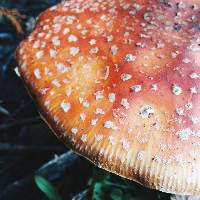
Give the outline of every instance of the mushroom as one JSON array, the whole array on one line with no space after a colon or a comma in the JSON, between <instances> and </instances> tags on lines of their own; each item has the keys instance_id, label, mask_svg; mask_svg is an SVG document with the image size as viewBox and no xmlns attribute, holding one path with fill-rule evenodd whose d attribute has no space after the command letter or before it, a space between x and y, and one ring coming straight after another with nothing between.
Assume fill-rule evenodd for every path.
<instances>
[{"instance_id":1,"label":"mushroom","mask_svg":"<svg viewBox=\"0 0 200 200\"><path fill-rule=\"evenodd\" d=\"M166 192L181 194L200 194L200 96L199 92L200 82L200 21L199 17L200 5L199 0L139 0L135 1L127 0L69 0L54 6L43 12L38 19L35 29L19 46L16 53L21 76L30 93L37 103L42 117L54 132L67 146L88 159L98 166L121 176L135 181L147 187L156 189Z\"/></svg>"}]
</instances>

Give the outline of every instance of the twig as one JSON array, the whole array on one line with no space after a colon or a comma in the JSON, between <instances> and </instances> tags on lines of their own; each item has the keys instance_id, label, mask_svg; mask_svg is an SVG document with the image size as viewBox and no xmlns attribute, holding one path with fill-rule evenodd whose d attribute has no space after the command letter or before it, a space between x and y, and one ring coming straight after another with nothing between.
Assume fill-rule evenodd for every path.
<instances>
[{"instance_id":1,"label":"twig","mask_svg":"<svg viewBox=\"0 0 200 200\"><path fill-rule=\"evenodd\" d=\"M22 25L22 21L25 17L26 16L21 14L15 9L11 9L0 7L0 16L4 16L8 18L16 29L19 34L23 34L24 33L21 23Z\"/></svg>"},{"instance_id":2,"label":"twig","mask_svg":"<svg viewBox=\"0 0 200 200\"><path fill-rule=\"evenodd\" d=\"M10 63L11 63L12 59L14 59L14 53L11 53L7 58L7 59L6 63L2 66L3 70L3 72L2 73L6 71L7 70ZM12 47L12 50L11 51L13 52L15 48L16 47Z\"/></svg>"},{"instance_id":3,"label":"twig","mask_svg":"<svg viewBox=\"0 0 200 200\"><path fill-rule=\"evenodd\" d=\"M5 123L9 123L11 121L16 121L15 117L19 114L22 112L20 111L22 111L32 104L32 100L31 100L27 102L26 102L23 104L22 104L12 113L10 115L6 120Z\"/></svg>"},{"instance_id":4,"label":"twig","mask_svg":"<svg viewBox=\"0 0 200 200\"><path fill-rule=\"evenodd\" d=\"M18 155L25 154L40 154L57 153L62 153L64 152L66 148L64 148L61 146L42 146L30 145L32 146L25 145L7 144L0 143L0 154L20 154Z\"/></svg>"},{"instance_id":5,"label":"twig","mask_svg":"<svg viewBox=\"0 0 200 200\"><path fill-rule=\"evenodd\" d=\"M80 157L76 154L71 151L69 151L59 156L58 156L44 165L33 174L21 180L16 181L4 189L0 194L0 200L12 200L16 199L16 197L20 199L35 199L33 194L38 194L38 189L37 191L35 186L34 181L33 179L34 175L39 175L44 177L50 181L54 181L57 180L63 176L69 168L71 168L76 164L78 163ZM30 196L33 195L32 197Z\"/></svg>"},{"instance_id":6,"label":"twig","mask_svg":"<svg viewBox=\"0 0 200 200\"><path fill-rule=\"evenodd\" d=\"M86 189L81 192L75 195L72 199L73 200L89 200L88 196L89 190L90 189Z\"/></svg>"},{"instance_id":7,"label":"twig","mask_svg":"<svg viewBox=\"0 0 200 200\"><path fill-rule=\"evenodd\" d=\"M5 116L9 116L10 115L9 111L2 106L0 104L0 114L4 115Z\"/></svg>"},{"instance_id":8,"label":"twig","mask_svg":"<svg viewBox=\"0 0 200 200\"><path fill-rule=\"evenodd\" d=\"M28 119L23 119L9 123L7 123L0 125L0 131L4 131L8 129L20 126L33 124L37 123L41 123L43 122L41 118L38 116L37 117L33 117Z\"/></svg>"}]
</instances>

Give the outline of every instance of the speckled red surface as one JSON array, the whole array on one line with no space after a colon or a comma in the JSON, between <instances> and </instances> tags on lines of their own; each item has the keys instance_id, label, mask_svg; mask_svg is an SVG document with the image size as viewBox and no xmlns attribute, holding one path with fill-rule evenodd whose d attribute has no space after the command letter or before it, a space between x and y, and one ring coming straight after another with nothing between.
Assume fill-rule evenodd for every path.
<instances>
[{"instance_id":1,"label":"speckled red surface","mask_svg":"<svg viewBox=\"0 0 200 200\"><path fill-rule=\"evenodd\" d=\"M200 2L196 0L189 1L161 0L86 0L70 0L57 5L42 13L34 30L25 41L20 44L17 53L20 73L32 95L38 103L41 114L56 134L60 137L73 149L101 167L125 177L132 179L146 186L168 192L187 194L200 194L200 161L199 157L200 149L200 96L199 92L200 82L200 26L199 21Z\"/></svg>"}]
</instances>

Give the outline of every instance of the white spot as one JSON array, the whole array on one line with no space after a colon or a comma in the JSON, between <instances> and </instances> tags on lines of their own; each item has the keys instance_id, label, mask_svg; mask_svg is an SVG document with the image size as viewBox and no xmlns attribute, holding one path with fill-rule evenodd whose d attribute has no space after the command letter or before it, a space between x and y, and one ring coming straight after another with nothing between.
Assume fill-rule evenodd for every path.
<instances>
[{"instance_id":1,"label":"white spot","mask_svg":"<svg viewBox=\"0 0 200 200\"><path fill-rule=\"evenodd\" d=\"M185 58L181 61L186 64L190 63L190 59L186 57L187 58Z\"/></svg>"},{"instance_id":2,"label":"white spot","mask_svg":"<svg viewBox=\"0 0 200 200\"><path fill-rule=\"evenodd\" d=\"M26 61L22 63L21 67L24 71L27 67L27 62Z\"/></svg>"},{"instance_id":3,"label":"white spot","mask_svg":"<svg viewBox=\"0 0 200 200\"><path fill-rule=\"evenodd\" d=\"M103 98L104 97L103 94L103 90L99 91L101 90L97 91L94 93L96 100L99 100Z\"/></svg>"},{"instance_id":4,"label":"white spot","mask_svg":"<svg viewBox=\"0 0 200 200\"><path fill-rule=\"evenodd\" d=\"M19 68L17 67L16 66L14 70L16 74L18 77L22 77L21 76L19 72Z\"/></svg>"},{"instance_id":5,"label":"white spot","mask_svg":"<svg viewBox=\"0 0 200 200\"><path fill-rule=\"evenodd\" d=\"M101 141L103 139L103 135L101 134L95 134L95 140L97 141Z\"/></svg>"},{"instance_id":6,"label":"white spot","mask_svg":"<svg viewBox=\"0 0 200 200\"><path fill-rule=\"evenodd\" d=\"M59 82L57 82L59 81L55 79L51 82L57 87L60 87L61 86Z\"/></svg>"},{"instance_id":7,"label":"white spot","mask_svg":"<svg viewBox=\"0 0 200 200\"><path fill-rule=\"evenodd\" d=\"M40 51L38 51L35 55L37 59L40 59L43 55L44 54L42 50Z\"/></svg>"},{"instance_id":8,"label":"white spot","mask_svg":"<svg viewBox=\"0 0 200 200\"><path fill-rule=\"evenodd\" d=\"M134 10L130 10L129 13L130 15L134 16L136 13L136 11Z\"/></svg>"},{"instance_id":9,"label":"white spot","mask_svg":"<svg viewBox=\"0 0 200 200\"><path fill-rule=\"evenodd\" d=\"M75 135L78 133L78 129L76 128L71 128L71 132Z\"/></svg>"},{"instance_id":10,"label":"white spot","mask_svg":"<svg viewBox=\"0 0 200 200\"><path fill-rule=\"evenodd\" d=\"M52 49L49 50L50 57L51 57L55 58L57 54L57 51Z\"/></svg>"},{"instance_id":11,"label":"white spot","mask_svg":"<svg viewBox=\"0 0 200 200\"><path fill-rule=\"evenodd\" d=\"M119 47L118 49L117 45L112 45L111 47L111 51L113 55L116 55L118 51Z\"/></svg>"},{"instance_id":12,"label":"white spot","mask_svg":"<svg viewBox=\"0 0 200 200\"><path fill-rule=\"evenodd\" d=\"M89 42L90 45L95 45L96 44L96 40L95 39L91 39Z\"/></svg>"},{"instance_id":13,"label":"white spot","mask_svg":"<svg viewBox=\"0 0 200 200\"><path fill-rule=\"evenodd\" d=\"M157 48L164 48L165 44L164 46L164 42L163 44L160 40L156 45Z\"/></svg>"},{"instance_id":14,"label":"white spot","mask_svg":"<svg viewBox=\"0 0 200 200\"><path fill-rule=\"evenodd\" d=\"M81 113L80 116L80 118L83 122L86 118L86 114L85 113Z\"/></svg>"},{"instance_id":15,"label":"white spot","mask_svg":"<svg viewBox=\"0 0 200 200\"><path fill-rule=\"evenodd\" d=\"M181 130L180 129L177 133L176 131L176 134L181 140L188 140L191 134L192 136L193 132L190 128L186 128Z\"/></svg>"},{"instance_id":16,"label":"white spot","mask_svg":"<svg viewBox=\"0 0 200 200\"><path fill-rule=\"evenodd\" d=\"M180 95L182 92L182 88L176 84L173 84L172 86L172 90L173 94L178 95Z\"/></svg>"},{"instance_id":17,"label":"white spot","mask_svg":"<svg viewBox=\"0 0 200 200\"><path fill-rule=\"evenodd\" d=\"M76 18L75 16L67 16L66 18L67 24L73 24L73 23Z\"/></svg>"},{"instance_id":18,"label":"white spot","mask_svg":"<svg viewBox=\"0 0 200 200\"><path fill-rule=\"evenodd\" d=\"M200 75L194 72L195 73L190 74L190 78L195 79L196 79L200 78Z\"/></svg>"},{"instance_id":19,"label":"white spot","mask_svg":"<svg viewBox=\"0 0 200 200\"><path fill-rule=\"evenodd\" d=\"M95 54L98 53L99 49L98 47L93 47L95 48L90 49L89 53L91 54Z\"/></svg>"},{"instance_id":20,"label":"white spot","mask_svg":"<svg viewBox=\"0 0 200 200\"><path fill-rule=\"evenodd\" d=\"M161 126L160 121L157 121L153 123L152 126L153 127L157 130L159 130Z\"/></svg>"},{"instance_id":21,"label":"white spot","mask_svg":"<svg viewBox=\"0 0 200 200\"><path fill-rule=\"evenodd\" d=\"M79 97L79 102L84 106L82 107L87 107L88 108L90 104L89 103L87 100L81 97Z\"/></svg>"},{"instance_id":22,"label":"white spot","mask_svg":"<svg viewBox=\"0 0 200 200\"><path fill-rule=\"evenodd\" d=\"M130 87L131 90L135 92L140 92L142 88L142 86L140 85L134 85Z\"/></svg>"},{"instance_id":23,"label":"white spot","mask_svg":"<svg viewBox=\"0 0 200 200\"><path fill-rule=\"evenodd\" d=\"M84 142L88 141L87 140L87 136L88 138L87 134L83 134L81 137L81 140Z\"/></svg>"},{"instance_id":24,"label":"white spot","mask_svg":"<svg viewBox=\"0 0 200 200\"><path fill-rule=\"evenodd\" d=\"M139 115L143 118L145 119L150 118L150 115L154 114L154 110L151 106L147 105L143 105L145 106L141 106L139 111Z\"/></svg>"},{"instance_id":25,"label":"white spot","mask_svg":"<svg viewBox=\"0 0 200 200\"><path fill-rule=\"evenodd\" d=\"M158 89L158 88L157 84L152 84L151 87L152 92L153 91L157 91Z\"/></svg>"},{"instance_id":26,"label":"white spot","mask_svg":"<svg viewBox=\"0 0 200 200\"><path fill-rule=\"evenodd\" d=\"M108 66L106 66L106 70L105 75L103 79L106 80L107 80L108 76L109 78L110 71L110 67Z\"/></svg>"},{"instance_id":27,"label":"white spot","mask_svg":"<svg viewBox=\"0 0 200 200\"><path fill-rule=\"evenodd\" d=\"M116 102L115 101L116 96L115 93L109 93L108 96L109 102L114 103L112 102Z\"/></svg>"},{"instance_id":28,"label":"white spot","mask_svg":"<svg viewBox=\"0 0 200 200\"><path fill-rule=\"evenodd\" d=\"M130 80L132 77L132 75L128 74L122 74L121 76L121 80L124 81Z\"/></svg>"},{"instance_id":29,"label":"white spot","mask_svg":"<svg viewBox=\"0 0 200 200\"><path fill-rule=\"evenodd\" d=\"M109 143L113 145L114 145L115 141L114 142L114 137L113 136L109 136L108 139Z\"/></svg>"},{"instance_id":30,"label":"white spot","mask_svg":"<svg viewBox=\"0 0 200 200\"><path fill-rule=\"evenodd\" d=\"M64 65L65 64L59 63L55 65L58 71L62 73L68 72L69 70L69 68Z\"/></svg>"},{"instance_id":31,"label":"white spot","mask_svg":"<svg viewBox=\"0 0 200 200\"><path fill-rule=\"evenodd\" d=\"M184 115L184 109L180 107L178 108L176 108L176 113L179 115Z\"/></svg>"},{"instance_id":32,"label":"white spot","mask_svg":"<svg viewBox=\"0 0 200 200\"><path fill-rule=\"evenodd\" d=\"M45 75L53 76L52 75L52 71L51 73L48 67L45 67L44 69Z\"/></svg>"},{"instance_id":33,"label":"white spot","mask_svg":"<svg viewBox=\"0 0 200 200\"><path fill-rule=\"evenodd\" d=\"M132 128L128 128L128 132L129 134L132 133L133 129Z\"/></svg>"},{"instance_id":34,"label":"white spot","mask_svg":"<svg viewBox=\"0 0 200 200\"><path fill-rule=\"evenodd\" d=\"M107 41L107 42L111 42L113 39L113 37L114 36L110 35L106 37Z\"/></svg>"},{"instance_id":35,"label":"white spot","mask_svg":"<svg viewBox=\"0 0 200 200\"><path fill-rule=\"evenodd\" d=\"M127 140L123 139L121 141L123 149L127 151L129 150L130 146L130 144Z\"/></svg>"},{"instance_id":36,"label":"white spot","mask_svg":"<svg viewBox=\"0 0 200 200\"><path fill-rule=\"evenodd\" d=\"M111 121L107 121L105 122L104 123L104 127L108 129L111 129L116 130L117 128L115 124L113 124L115 123Z\"/></svg>"},{"instance_id":37,"label":"white spot","mask_svg":"<svg viewBox=\"0 0 200 200\"><path fill-rule=\"evenodd\" d=\"M24 48L21 47L19 51L19 54L22 55L24 54Z\"/></svg>"},{"instance_id":38,"label":"white spot","mask_svg":"<svg viewBox=\"0 0 200 200\"><path fill-rule=\"evenodd\" d=\"M71 88L67 88L69 89L66 89L66 95L69 97L71 94L72 93L72 89Z\"/></svg>"},{"instance_id":39,"label":"white spot","mask_svg":"<svg viewBox=\"0 0 200 200\"><path fill-rule=\"evenodd\" d=\"M193 94L197 94L198 92L197 87L191 87L190 89L190 93Z\"/></svg>"},{"instance_id":40,"label":"white spot","mask_svg":"<svg viewBox=\"0 0 200 200\"><path fill-rule=\"evenodd\" d=\"M191 110L193 107L193 103L191 102L189 102L186 104L185 105L186 110Z\"/></svg>"},{"instance_id":41,"label":"white spot","mask_svg":"<svg viewBox=\"0 0 200 200\"><path fill-rule=\"evenodd\" d=\"M200 137L200 130L197 130L194 135L198 137Z\"/></svg>"},{"instance_id":42,"label":"white spot","mask_svg":"<svg viewBox=\"0 0 200 200\"><path fill-rule=\"evenodd\" d=\"M78 54L80 50L79 47L71 47L69 50L70 55L74 56Z\"/></svg>"},{"instance_id":43,"label":"white spot","mask_svg":"<svg viewBox=\"0 0 200 200\"><path fill-rule=\"evenodd\" d=\"M152 12L148 11L150 12L145 12L143 15L144 20L148 22L151 21L152 17Z\"/></svg>"},{"instance_id":44,"label":"white spot","mask_svg":"<svg viewBox=\"0 0 200 200\"><path fill-rule=\"evenodd\" d=\"M37 41L35 41L32 47L33 48L39 48L40 42L38 39Z\"/></svg>"},{"instance_id":45,"label":"white spot","mask_svg":"<svg viewBox=\"0 0 200 200\"><path fill-rule=\"evenodd\" d=\"M60 41L58 36L54 36L52 39L52 41L53 45L58 46L60 45Z\"/></svg>"},{"instance_id":46,"label":"white spot","mask_svg":"<svg viewBox=\"0 0 200 200\"><path fill-rule=\"evenodd\" d=\"M182 9L184 9L186 6L184 2L181 1L176 4L177 6L177 8Z\"/></svg>"},{"instance_id":47,"label":"white spot","mask_svg":"<svg viewBox=\"0 0 200 200\"><path fill-rule=\"evenodd\" d=\"M88 101L86 100L84 100L82 104L84 108L85 106L87 109L90 105Z\"/></svg>"},{"instance_id":48,"label":"white spot","mask_svg":"<svg viewBox=\"0 0 200 200\"><path fill-rule=\"evenodd\" d=\"M99 114L104 115L105 113L103 109L99 108L98 107L95 111L95 114Z\"/></svg>"},{"instance_id":49,"label":"white spot","mask_svg":"<svg viewBox=\"0 0 200 200\"><path fill-rule=\"evenodd\" d=\"M175 155L171 158L173 159L178 163L180 164L183 163L183 156L180 154L176 155Z\"/></svg>"},{"instance_id":50,"label":"white spot","mask_svg":"<svg viewBox=\"0 0 200 200\"><path fill-rule=\"evenodd\" d=\"M48 32L45 37L45 39L49 39L51 36L50 32L49 34Z\"/></svg>"},{"instance_id":51,"label":"white spot","mask_svg":"<svg viewBox=\"0 0 200 200\"><path fill-rule=\"evenodd\" d=\"M52 97L55 93L55 91L53 90L52 91L51 89L50 94Z\"/></svg>"},{"instance_id":52,"label":"white spot","mask_svg":"<svg viewBox=\"0 0 200 200\"><path fill-rule=\"evenodd\" d=\"M97 124L98 119L92 119L91 121L91 125L94 126Z\"/></svg>"},{"instance_id":53,"label":"white spot","mask_svg":"<svg viewBox=\"0 0 200 200\"><path fill-rule=\"evenodd\" d=\"M48 109L49 109L50 101L48 101L48 100L44 102L45 107Z\"/></svg>"},{"instance_id":54,"label":"white spot","mask_svg":"<svg viewBox=\"0 0 200 200\"><path fill-rule=\"evenodd\" d=\"M144 6L140 4L135 3L134 6L134 7L137 11L142 9Z\"/></svg>"},{"instance_id":55,"label":"white spot","mask_svg":"<svg viewBox=\"0 0 200 200\"><path fill-rule=\"evenodd\" d=\"M44 94L42 95L46 94L49 89L50 88L41 88L40 90L41 94Z\"/></svg>"},{"instance_id":56,"label":"white spot","mask_svg":"<svg viewBox=\"0 0 200 200\"><path fill-rule=\"evenodd\" d=\"M69 42L76 42L78 39L76 36L71 34L70 36L69 34L68 41Z\"/></svg>"},{"instance_id":57,"label":"white spot","mask_svg":"<svg viewBox=\"0 0 200 200\"><path fill-rule=\"evenodd\" d=\"M144 160L145 154L145 152L144 151L140 151L139 153L138 151L137 158L137 159L141 161Z\"/></svg>"},{"instance_id":58,"label":"white spot","mask_svg":"<svg viewBox=\"0 0 200 200\"><path fill-rule=\"evenodd\" d=\"M45 34L44 32L40 32L39 34L38 32L38 38L42 38Z\"/></svg>"},{"instance_id":59,"label":"white spot","mask_svg":"<svg viewBox=\"0 0 200 200\"><path fill-rule=\"evenodd\" d=\"M63 33L65 35L69 33L70 31L70 29L68 28L64 28Z\"/></svg>"},{"instance_id":60,"label":"white spot","mask_svg":"<svg viewBox=\"0 0 200 200\"><path fill-rule=\"evenodd\" d=\"M71 104L69 103L65 103L64 100L61 104L61 108L62 108L64 112L68 112L70 110L71 106Z\"/></svg>"},{"instance_id":61,"label":"white spot","mask_svg":"<svg viewBox=\"0 0 200 200\"><path fill-rule=\"evenodd\" d=\"M191 116L189 117L192 123L194 124L198 124L199 122L200 121L198 117L194 116Z\"/></svg>"},{"instance_id":62,"label":"white spot","mask_svg":"<svg viewBox=\"0 0 200 200\"><path fill-rule=\"evenodd\" d=\"M114 63L116 64L114 64L115 70L113 71L119 72L119 64Z\"/></svg>"},{"instance_id":63,"label":"white spot","mask_svg":"<svg viewBox=\"0 0 200 200\"><path fill-rule=\"evenodd\" d=\"M171 52L171 54L172 58L176 58L180 53L179 51L174 51L176 52Z\"/></svg>"},{"instance_id":64,"label":"white spot","mask_svg":"<svg viewBox=\"0 0 200 200\"><path fill-rule=\"evenodd\" d=\"M65 79L62 79L62 82L66 84L68 84L70 82L67 78L63 78Z\"/></svg>"},{"instance_id":65,"label":"white spot","mask_svg":"<svg viewBox=\"0 0 200 200\"><path fill-rule=\"evenodd\" d=\"M121 103L122 106L126 109L130 108L129 107L129 103L127 99L126 98L122 98Z\"/></svg>"},{"instance_id":66,"label":"white spot","mask_svg":"<svg viewBox=\"0 0 200 200\"><path fill-rule=\"evenodd\" d=\"M41 79L41 76L39 68L37 68L34 70L34 74L37 79Z\"/></svg>"},{"instance_id":67,"label":"white spot","mask_svg":"<svg viewBox=\"0 0 200 200\"><path fill-rule=\"evenodd\" d=\"M137 48L138 47L144 48L145 47L145 43L138 42L135 44Z\"/></svg>"},{"instance_id":68,"label":"white spot","mask_svg":"<svg viewBox=\"0 0 200 200\"><path fill-rule=\"evenodd\" d=\"M200 46L197 44L191 44L186 48L189 50L195 52L199 52L200 50Z\"/></svg>"},{"instance_id":69,"label":"white spot","mask_svg":"<svg viewBox=\"0 0 200 200\"><path fill-rule=\"evenodd\" d=\"M128 62L132 62L136 60L136 56L135 56L131 54L126 54L124 58L124 60Z\"/></svg>"}]
</instances>

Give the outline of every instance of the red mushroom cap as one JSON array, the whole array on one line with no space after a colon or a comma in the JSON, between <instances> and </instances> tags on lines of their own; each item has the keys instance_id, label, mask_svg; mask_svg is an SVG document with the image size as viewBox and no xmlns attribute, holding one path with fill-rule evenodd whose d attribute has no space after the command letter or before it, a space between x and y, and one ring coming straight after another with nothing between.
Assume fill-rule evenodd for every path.
<instances>
[{"instance_id":1,"label":"red mushroom cap","mask_svg":"<svg viewBox=\"0 0 200 200\"><path fill-rule=\"evenodd\" d=\"M39 106L40 113L59 138L75 151L90 160L98 166L127 178L134 180L146 186L167 192L185 194L200 194L200 96L199 92L200 78L200 0L136 0L70 0L61 3L47 10L41 14L34 30L25 41L21 43L17 51L17 56L20 73L27 87Z\"/></svg>"}]
</instances>

